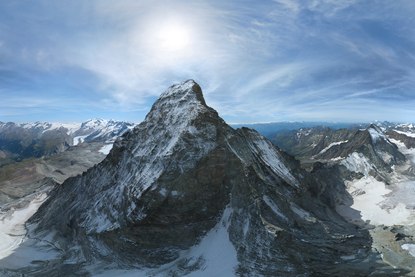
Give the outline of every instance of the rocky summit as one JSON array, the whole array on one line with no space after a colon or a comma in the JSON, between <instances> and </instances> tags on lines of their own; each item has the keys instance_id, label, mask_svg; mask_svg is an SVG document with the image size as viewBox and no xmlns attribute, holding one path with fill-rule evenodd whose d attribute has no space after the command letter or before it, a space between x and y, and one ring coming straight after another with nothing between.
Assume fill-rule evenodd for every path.
<instances>
[{"instance_id":1,"label":"rocky summit","mask_svg":"<svg viewBox=\"0 0 415 277\"><path fill-rule=\"evenodd\" d=\"M103 161L83 174L69 179L54 189L27 226L32 247L55 253L46 257L37 257L37 261L17 269L10 268L5 274L17 273L44 276L68 275L75 276L143 276L366 276L392 276L395 272L380 260L371 250L371 238L367 230L350 223L337 213L333 200L337 194L347 194L344 182L326 168L315 168L311 173L301 169L299 162L278 148L254 130L243 128L234 130L219 117L217 112L206 104L200 86L190 80L171 87L157 100L143 122L117 139L111 151Z\"/></svg>"}]
</instances>

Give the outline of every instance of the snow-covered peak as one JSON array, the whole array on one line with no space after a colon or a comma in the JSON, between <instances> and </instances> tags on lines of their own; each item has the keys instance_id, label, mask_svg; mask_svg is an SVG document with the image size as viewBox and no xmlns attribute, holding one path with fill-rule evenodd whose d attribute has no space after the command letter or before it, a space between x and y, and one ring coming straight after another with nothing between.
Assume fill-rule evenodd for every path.
<instances>
[{"instance_id":1,"label":"snow-covered peak","mask_svg":"<svg viewBox=\"0 0 415 277\"><path fill-rule=\"evenodd\" d=\"M407 128L411 129L415 128L415 125L412 123L402 123L404 124L399 124L395 127L403 128Z\"/></svg>"},{"instance_id":2,"label":"snow-covered peak","mask_svg":"<svg viewBox=\"0 0 415 277\"><path fill-rule=\"evenodd\" d=\"M152 135L152 143L156 142L160 144L157 148L159 152L158 155L168 155L178 142L183 134L188 134L194 137L199 136L201 131L207 128L215 129L215 125L205 124L200 128L202 126L196 126L195 120L205 114L214 113L214 117L219 118L216 112L212 109L207 107L203 97L202 91L199 85L192 80L189 80L182 83L171 86L166 90L154 104L143 122L140 126ZM140 146L136 155L141 155L151 150ZM213 137L216 132L212 130ZM211 149L205 145L207 149Z\"/></svg>"},{"instance_id":3,"label":"snow-covered peak","mask_svg":"<svg viewBox=\"0 0 415 277\"><path fill-rule=\"evenodd\" d=\"M119 136L128 130L133 128L135 124L127 122L101 119L91 119L82 123L69 123L47 122L16 123L10 122L4 123L0 121L0 133L6 133L19 134L22 132L31 135L35 140L50 132L54 132L55 135L60 136L65 139L68 137L73 139L73 145L76 145L80 142L87 141L85 142L100 141L114 141Z\"/></svg>"},{"instance_id":4,"label":"snow-covered peak","mask_svg":"<svg viewBox=\"0 0 415 277\"><path fill-rule=\"evenodd\" d=\"M415 124L411 123L405 123L407 124L402 124L396 125L393 129L393 131L395 131L399 133L403 134L410 137L415 137Z\"/></svg>"},{"instance_id":5,"label":"snow-covered peak","mask_svg":"<svg viewBox=\"0 0 415 277\"><path fill-rule=\"evenodd\" d=\"M57 130L61 128L67 129L68 130L68 134L73 130L75 130L79 128L81 124L77 123L68 123L48 122L44 122L36 121L38 122L24 123L17 124L8 122L10 123L1 124L0 126L11 124L17 127L23 128L29 130L34 130L42 132Z\"/></svg>"},{"instance_id":6,"label":"snow-covered peak","mask_svg":"<svg viewBox=\"0 0 415 277\"><path fill-rule=\"evenodd\" d=\"M387 142L389 142L389 141L381 129L377 126L373 124L371 124L368 128L367 130L369 133L372 139L372 141L376 143L379 140L383 140Z\"/></svg>"},{"instance_id":7,"label":"snow-covered peak","mask_svg":"<svg viewBox=\"0 0 415 277\"><path fill-rule=\"evenodd\" d=\"M144 122L149 125L158 127L163 126L163 129L169 133L169 137L177 137L181 132L186 130L190 132L192 131L191 124L200 115L206 112L214 110L207 107L203 97L202 91L199 85L192 80L189 80L182 83L174 85L168 88L153 105L150 112L147 115Z\"/></svg>"},{"instance_id":8,"label":"snow-covered peak","mask_svg":"<svg viewBox=\"0 0 415 277\"><path fill-rule=\"evenodd\" d=\"M107 125L109 121L104 119L96 118L98 119L91 119L86 121L82 123L81 128L93 128L95 129L100 127L101 126L105 126Z\"/></svg>"},{"instance_id":9,"label":"snow-covered peak","mask_svg":"<svg viewBox=\"0 0 415 277\"><path fill-rule=\"evenodd\" d=\"M84 141L90 142L95 141L114 141L117 137L121 135L128 130L134 128L135 124L127 122L101 119L91 119L82 123L79 128L72 131L71 133L74 137L74 145L76 145L79 140Z\"/></svg>"},{"instance_id":10,"label":"snow-covered peak","mask_svg":"<svg viewBox=\"0 0 415 277\"><path fill-rule=\"evenodd\" d=\"M164 102L165 101L177 102L182 101L187 101L190 103L199 103L203 105L206 105L201 88L194 80L188 80L178 84L176 84L170 87L161 95L159 99L156 103L160 101Z\"/></svg>"}]
</instances>

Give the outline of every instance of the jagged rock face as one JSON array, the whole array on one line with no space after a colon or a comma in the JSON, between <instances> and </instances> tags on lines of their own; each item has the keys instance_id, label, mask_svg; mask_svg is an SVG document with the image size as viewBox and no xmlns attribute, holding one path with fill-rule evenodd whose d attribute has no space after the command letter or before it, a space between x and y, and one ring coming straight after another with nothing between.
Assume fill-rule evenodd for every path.
<instances>
[{"instance_id":1,"label":"jagged rock face","mask_svg":"<svg viewBox=\"0 0 415 277\"><path fill-rule=\"evenodd\" d=\"M391 138L402 142L408 149L413 148L415 148L415 137L411 137L407 135L400 133L399 133L395 131L391 130L386 132L386 135Z\"/></svg>"},{"instance_id":2,"label":"jagged rock face","mask_svg":"<svg viewBox=\"0 0 415 277\"><path fill-rule=\"evenodd\" d=\"M367 163L368 167L372 167L372 175L386 174L392 171L394 165L402 164L406 159L404 155L399 151L396 145L392 143L381 129L377 126L372 124L365 129L344 129L334 130L327 128L317 128L303 129L287 133L283 133L275 137L273 141L277 144L282 145L288 152L293 154L302 161L304 167L312 168L318 166L319 162L325 163L329 162L334 163L355 163L357 159L359 163ZM409 143L411 138L405 140Z\"/></svg>"},{"instance_id":3,"label":"jagged rock face","mask_svg":"<svg viewBox=\"0 0 415 277\"><path fill-rule=\"evenodd\" d=\"M333 145L328 149L317 154L314 158L318 159L327 160L339 158L354 159L356 155L363 155L370 163L375 171L380 172L392 172L392 166L404 162L406 159L404 155L399 151L396 145L392 143L376 125L371 125L366 129L357 131L352 138L347 141Z\"/></svg>"},{"instance_id":4,"label":"jagged rock face","mask_svg":"<svg viewBox=\"0 0 415 277\"><path fill-rule=\"evenodd\" d=\"M233 172L225 170L233 167L234 155L224 148L226 137L232 130L218 116L214 110L206 106L199 86L193 82L188 82L178 86L173 86L155 103L144 122L118 140L105 161L78 179L74 179L55 191L45 206L41 208L43 227L48 226L58 214L65 214L71 227L84 229L88 234L108 233L103 236L106 241L111 240L109 232L119 233L121 229L126 237L135 236L134 242L157 246L152 240L152 236L161 245L169 244L174 247L174 240L180 241L181 247L190 246L182 240L194 237L215 224L215 218L229 200L229 180L234 179ZM176 232L172 233L168 224L176 226ZM64 227L62 232L71 232ZM164 224L166 228L156 227ZM156 248L151 251L157 254ZM154 232L160 234L156 238Z\"/></svg>"},{"instance_id":5,"label":"jagged rock face","mask_svg":"<svg viewBox=\"0 0 415 277\"><path fill-rule=\"evenodd\" d=\"M303 128L298 130L286 132L281 132L277 134L272 138L272 142L291 155L292 155L299 159L309 159L318 154L334 142L347 141L354 136L355 130L353 129L342 129L336 130L325 127L315 127L313 128Z\"/></svg>"},{"instance_id":6,"label":"jagged rock face","mask_svg":"<svg viewBox=\"0 0 415 277\"><path fill-rule=\"evenodd\" d=\"M313 192L320 185L317 173L309 174L301 170L296 161L275 147L266 139L254 131L245 128L234 130L227 125L214 110L206 105L199 85L191 80L169 88L156 102L143 122L117 140L112 150L105 160L81 176L70 179L55 189L31 221L37 224L36 231L33 235L39 237L55 232L56 244L66 251L66 257L76 256L78 260L89 262L99 259L120 264L153 267L172 262L163 274L175 276L202 269L206 266L203 254L196 257L183 256L181 251L195 245L218 224L224 228L237 256L238 263L235 274L242 276L296 276L314 273L320 276L338 274L342 272L367 274L371 268L355 268L340 257L360 253L356 259L365 260L370 249L370 241L367 233L348 223L333 210L327 190L323 196ZM337 184L335 179L331 183L327 180L325 186L333 186Z\"/></svg>"}]
</instances>

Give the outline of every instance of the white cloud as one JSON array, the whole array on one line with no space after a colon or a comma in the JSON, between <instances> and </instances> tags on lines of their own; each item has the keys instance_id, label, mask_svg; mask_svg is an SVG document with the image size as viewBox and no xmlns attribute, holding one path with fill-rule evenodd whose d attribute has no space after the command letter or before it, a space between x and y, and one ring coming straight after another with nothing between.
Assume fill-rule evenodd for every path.
<instances>
[{"instance_id":1,"label":"white cloud","mask_svg":"<svg viewBox=\"0 0 415 277\"><path fill-rule=\"evenodd\" d=\"M301 7L300 8L300 3L296 0L273 0L276 2L283 5L286 8L292 12L296 14L300 11Z\"/></svg>"},{"instance_id":2,"label":"white cloud","mask_svg":"<svg viewBox=\"0 0 415 277\"><path fill-rule=\"evenodd\" d=\"M226 116L258 121L293 119L300 116L330 114L346 105L362 108L360 115L364 113L364 107L357 101L371 97L378 105L388 92L398 95L406 88L410 92L414 85L414 31L406 16L411 14L410 1L381 5L376 1L372 4L365 1L339 0L280 0L257 2L245 1L243 5L235 1L142 1L128 0L115 2L110 0L55 3L49 0L42 0L45 6L34 7L27 16L20 8L9 15L16 17L8 35L1 29L0 51L6 53L8 66L0 65L8 73L0 76L10 87L7 93L0 92L4 99L14 88L18 90L25 85L13 87L20 77L25 82L38 83L46 70L49 74L45 78L54 78L53 73L68 70L76 77L56 81L79 89L72 97L82 99L82 94L97 94L95 102L107 109L134 110L147 109L150 102L172 83L191 78L201 83L208 102ZM84 71L84 77L93 79L84 86L77 83L78 71ZM160 37L160 33L176 24L177 35ZM187 41L184 45L171 43L178 35ZM61 104L54 102L39 104L48 107ZM32 86L23 89L30 91Z\"/></svg>"},{"instance_id":3,"label":"white cloud","mask_svg":"<svg viewBox=\"0 0 415 277\"><path fill-rule=\"evenodd\" d=\"M249 93L254 93L263 88L263 87L272 83L276 90L279 87L287 87L293 82L300 76L302 75L307 66L305 63L293 63L291 64L285 64L278 66L275 68L271 68L256 77L249 80L238 92L240 97L242 97Z\"/></svg>"}]
</instances>

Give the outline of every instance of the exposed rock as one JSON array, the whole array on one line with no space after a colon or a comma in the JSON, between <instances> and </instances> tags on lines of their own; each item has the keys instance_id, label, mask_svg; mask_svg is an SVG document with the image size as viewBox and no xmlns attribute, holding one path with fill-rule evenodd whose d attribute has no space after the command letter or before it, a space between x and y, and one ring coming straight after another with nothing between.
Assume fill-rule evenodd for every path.
<instances>
[{"instance_id":1,"label":"exposed rock","mask_svg":"<svg viewBox=\"0 0 415 277\"><path fill-rule=\"evenodd\" d=\"M399 133L395 131L391 130L387 132L386 131L386 135L391 138L403 142L405 146L409 149L410 148L415 148L415 137L411 137L402 133Z\"/></svg>"}]
</instances>

